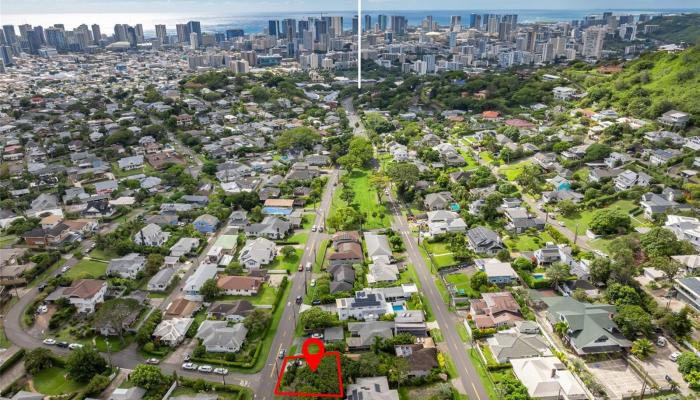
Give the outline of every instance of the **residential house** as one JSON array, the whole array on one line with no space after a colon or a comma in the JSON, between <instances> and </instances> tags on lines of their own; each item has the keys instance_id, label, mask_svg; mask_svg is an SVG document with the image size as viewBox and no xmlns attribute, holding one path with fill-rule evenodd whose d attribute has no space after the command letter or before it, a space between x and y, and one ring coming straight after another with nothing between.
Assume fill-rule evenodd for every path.
<instances>
[{"instance_id":1,"label":"residential house","mask_svg":"<svg viewBox=\"0 0 700 400\"><path fill-rule=\"evenodd\" d=\"M697 312L700 312L700 277L695 277L676 278L674 281L674 287L676 290L678 299L685 303Z\"/></svg>"},{"instance_id":2,"label":"residential house","mask_svg":"<svg viewBox=\"0 0 700 400\"><path fill-rule=\"evenodd\" d=\"M477 253L481 253L491 255L496 255L501 250L505 248L501 239L497 233L490 229L482 226L479 226L467 231L467 239L470 248Z\"/></svg>"},{"instance_id":3,"label":"residential house","mask_svg":"<svg viewBox=\"0 0 700 400\"><path fill-rule=\"evenodd\" d=\"M257 277L243 276L220 276L217 282L217 286L227 295L252 296L256 295L262 287L263 279Z\"/></svg>"},{"instance_id":4,"label":"residential house","mask_svg":"<svg viewBox=\"0 0 700 400\"><path fill-rule=\"evenodd\" d=\"M395 313L394 318L394 328L396 334L403 333L409 333L417 337L423 337L427 336L428 328L425 319L425 313L421 310L403 310Z\"/></svg>"},{"instance_id":5,"label":"residential house","mask_svg":"<svg viewBox=\"0 0 700 400\"><path fill-rule=\"evenodd\" d=\"M110 260L106 272L107 276L117 276L122 278L135 279L140 272L145 268L147 258L137 253L130 253L122 257Z\"/></svg>"},{"instance_id":6,"label":"residential house","mask_svg":"<svg viewBox=\"0 0 700 400\"><path fill-rule=\"evenodd\" d=\"M97 199L88 201L85 208L81 213L82 216L88 218L107 218L112 216L116 212L115 207L110 204L107 198Z\"/></svg>"},{"instance_id":7,"label":"residential house","mask_svg":"<svg viewBox=\"0 0 700 400\"><path fill-rule=\"evenodd\" d=\"M241 322L256 308L248 300L237 300L232 302L214 302L208 309L208 318L211 318L236 322Z\"/></svg>"},{"instance_id":8,"label":"residential house","mask_svg":"<svg viewBox=\"0 0 700 400\"><path fill-rule=\"evenodd\" d=\"M552 89L552 93L553 93L555 99L565 101L572 99L576 94L577 93L576 89L569 87L563 87L559 86Z\"/></svg>"},{"instance_id":9,"label":"residential house","mask_svg":"<svg viewBox=\"0 0 700 400\"><path fill-rule=\"evenodd\" d=\"M202 322L197 331L196 338L200 339L207 352L218 353L234 353L240 351L245 341L248 330L243 323L237 323L230 327L228 325L228 321L220 321L206 320Z\"/></svg>"},{"instance_id":10,"label":"residential house","mask_svg":"<svg viewBox=\"0 0 700 400\"><path fill-rule=\"evenodd\" d=\"M156 327L153 333L153 337L160 343L172 347L178 346L184 339L188 330L194 321L194 318L173 318L161 321Z\"/></svg>"},{"instance_id":11,"label":"residential house","mask_svg":"<svg viewBox=\"0 0 700 400\"><path fill-rule=\"evenodd\" d=\"M228 226L233 228L242 229L248 225L247 211L243 210L237 210L233 211L229 217Z\"/></svg>"},{"instance_id":12,"label":"residential house","mask_svg":"<svg viewBox=\"0 0 700 400\"><path fill-rule=\"evenodd\" d=\"M438 352L436 347L426 347L422 344L410 344L408 345L398 345L394 348L396 356L402 358L406 359L408 367L407 376L411 378L422 377L428 376L434 369L440 367L437 358Z\"/></svg>"},{"instance_id":13,"label":"residential house","mask_svg":"<svg viewBox=\"0 0 700 400\"><path fill-rule=\"evenodd\" d=\"M133 239L136 244L145 246L149 246L158 247L163 245L168 240L170 236L170 232L166 232L162 230L160 226L153 224L148 224L138 232L135 235Z\"/></svg>"},{"instance_id":14,"label":"residential house","mask_svg":"<svg viewBox=\"0 0 700 400\"><path fill-rule=\"evenodd\" d=\"M147 286L147 290L151 292L163 292L169 287L173 280L175 276L176 272L175 268L171 267L167 267L160 270L154 275L149 280Z\"/></svg>"},{"instance_id":15,"label":"residential house","mask_svg":"<svg viewBox=\"0 0 700 400\"><path fill-rule=\"evenodd\" d=\"M593 304L580 302L570 297L543 297L541 300L547 305L547 318L552 325L561 322L567 323L568 328L564 340L569 343L578 355L618 352L631 347L631 342L623 337L613 319L616 310L615 306L606 304Z\"/></svg>"},{"instance_id":16,"label":"residential house","mask_svg":"<svg viewBox=\"0 0 700 400\"><path fill-rule=\"evenodd\" d=\"M202 307L202 301L191 301L184 298L180 297L171 302L165 309L164 317L165 319L178 318L190 318L194 316Z\"/></svg>"},{"instance_id":17,"label":"residential house","mask_svg":"<svg viewBox=\"0 0 700 400\"><path fill-rule=\"evenodd\" d=\"M588 180L591 182L600 183L609 179L613 179L620 175L623 171L621 169L613 168L590 168L588 175Z\"/></svg>"},{"instance_id":18,"label":"residential house","mask_svg":"<svg viewBox=\"0 0 700 400\"><path fill-rule=\"evenodd\" d=\"M387 313L392 312L390 303L387 303L383 294L370 292L366 290L356 292L354 297L350 298L342 298L336 299L336 307L339 318L342 321L352 318L359 320L375 320Z\"/></svg>"},{"instance_id":19,"label":"residential house","mask_svg":"<svg viewBox=\"0 0 700 400\"><path fill-rule=\"evenodd\" d=\"M370 349L375 342L375 338L390 339L394 337L394 323L391 321L368 321L364 322L352 322L348 323L348 330L351 336L346 339L346 343L350 351L361 351Z\"/></svg>"},{"instance_id":20,"label":"residential house","mask_svg":"<svg viewBox=\"0 0 700 400\"><path fill-rule=\"evenodd\" d=\"M700 250L700 221L698 218L675 215L667 215L667 219L664 227L672 231L679 240L686 240L692 244L696 249Z\"/></svg>"},{"instance_id":21,"label":"residential house","mask_svg":"<svg viewBox=\"0 0 700 400\"><path fill-rule=\"evenodd\" d=\"M121 170L126 171L142 168L143 167L144 159L143 155L136 155L134 156L126 157L122 158L117 161L118 166Z\"/></svg>"},{"instance_id":22,"label":"residential house","mask_svg":"<svg viewBox=\"0 0 700 400\"><path fill-rule=\"evenodd\" d=\"M60 287L47 298L47 300L55 300L59 298L67 298L71 304L75 306L79 313L91 313L95 311L96 305L103 302L107 289L107 284L105 281L93 279L80 279L73 282L71 286L67 287Z\"/></svg>"},{"instance_id":23,"label":"residential house","mask_svg":"<svg viewBox=\"0 0 700 400\"><path fill-rule=\"evenodd\" d=\"M659 166L664 165L670 162L674 158L679 156L682 154L679 150L673 149L653 149L649 151L649 161L651 165L655 166Z\"/></svg>"},{"instance_id":24,"label":"residential house","mask_svg":"<svg viewBox=\"0 0 700 400\"><path fill-rule=\"evenodd\" d=\"M518 276L517 274L509 262L502 262L494 258L489 259L479 259L475 260L476 267L480 270L486 273L487 277L489 283L499 285L507 285L518 282Z\"/></svg>"},{"instance_id":25,"label":"residential house","mask_svg":"<svg viewBox=\"0 0 700 400\"><path fill-rule=\"evenodd\" d=\"M207 234L215 232L218 226L219 222L218 218L209 214L202 214L193 221L193 225L195 229L199 232L203 234Z\"/></svg>"},{"instance_id":26,"label":"residential house","mask_svg":"<svg viewBox=\"0 0 700 400\"><path fill-rule=\"evenodd\" d=\"M520 234L532 228L539 230L543 230L546 224L541 219L532 217L524 207L516 207L514 208L505 208L503 212L508 221L506 228L510 231Z\"/></svg>"},{"instance_id":27,"label":"residential house","mask_svg":"<svg viewBox=\"0 0 700 400\"><path fill-rule=\"evenodd\" d=\"M520 306L510 292L496 292L494 293L482 293L482 299L470 300L470 314L478 329L501 327L499 326L514 326L516 322L523 320L520 310Z\"/></svg>"},{"instance_id":28,"label":"residential house","mask_svg":"<svg viewBox=\"0 0 700 400\"><path fill-rule=\"evenodd\" d=\"M339 232L333 235L332 239L334 250L334 252L329 256L330 266L341 264L351 265L362 263L364 258L361 244L361 240L358 232L352 231L350 232Z\"/></svg>"},{"instance_id":29,"label":"residential house","mask_svg":"<svg viewBox=\"0 0 700 400\"><path fill-rule=\"evenodd\" d=\"M513 359L543 356L551 356L552 354L545 339L541 335L535 334L524 334L511 329L507 331L498 332L486 340L493 356L498 363L505 363Z\"/></svg>"},{"instance_id":30,"label":"residential house","mask_svg":"<svg viewBox=\"0 0 700 400\"><path fill-rule=\"evenodd\" d=\"M275 243L267 239L259 237L253 240L249 240L242 249L239 256L239 261L241 265L248 269L258 269L265 265L267 265L275 259L276 253L276 247Z\"/></svg>"},{"instance_id":31,"label":"residential house","mask_svg":"<svg viewBox=\"0 0 700 400\"><path fill-rule=\"evenodd\" d=\"M288 222L276 216L266 216L261 222L248 225L244 229L247 236L254 237L258 237L276 240L282 239L287 236L291 229L291 224Z\"/></svg>"},{"instance_id":32,"label":"residential house","mask_svg":"<svg viewBox=\"0 0 700 400\"><path fill-rule=\"evenodd\" d=\"M640 201L640 205L644 211L645 218L651 219L656 215L666 213L675 209L688 208L691 207L685 204L681 204L657 194L649 192L642 195Z\"/></svg>"},{"instance_id":33,"label":"residential house","mask_svg":"<svg viewBox=\"0 0 700 400\"><path fill-rule=\"evenodd\" d=\"M179 239L174 245L170 247L170 256L177 257L178 258L191 253L196 250L199 246L200 240L197 238L184 237Z\"/></svg>"},{"instance_id":34,"label":"residential house","mask_svg":"<svg viewBox=\"0 0 700 400\"><path fill-rule=\"evenodd\" d=\"M439 210L437 211L430 211L427 213L428 221L428 233L430 236L434 236L447 233L458 232L466 232L467 226L465 222L458 213L451 211Z\"/></svg>"},{"instance_id":35,"label":"residential house","mask_svg":"<svg viewBox=\"0 0 700 400\"><path fill-rule=\"evenodd\" d=\"M614 179L615 185L616 190L621 191L630 189L635 186L645 187L649 186L653 179L652 177L642 172L635 172L631 170L626 170L621 173Z\"/></svg>"},{"instance_id":36,"label":"residential house","mask_svg":"<svg viewBox=\"0 0 700 400\"><path fill-rule=\"evenodd\" d=\"M613 169L625 164L631 161L631 157L624 153L612 152L604 159L604 163L609 167L607 168Z\"/></svg>"},{"instance_id":37,"label":"residential house","mask_svg":"<svg viewBox=\"0 0 700 400\"><path fill-rule=\"evenodd\" d=\"M356 378L356 383L347 385L346 390L346 400L368 400L372 399L391 400L399 400L399 394L397 390L391 389L390 390L387 378L384 376L379 377L361 378Z\"/></svg>"},{"instance_id":38,"label":"residential house","mask_svg":"<svg viewBox=\"0 0 700 400\"><path fill-rule=\"evenodd\" d=\"M199 265L193 274L188 277L182 289L185 297L187 300L196 301L202 301L203 297L199 292L204 282L215 277L217 273L217 264L210 264L204 263Z\"/></svg>"},{"instance_id":39,"label":"residential house","mask_svg":"<svg viewBox=\"0 0 700 400\"><path fill-rule=\"evenodd\" d=\"M551 400L565 399L570 400L581 400L588 399L587 393L580 382L566 366L556 357L549 356L547 357L515 358L510 360L514 372L517 377L527 389L530 397L534 399Z\"/></svg>"},{"instance_id":40,"label":"residential house","mask_svg":"<svg viewBox=\"0 0 700 400\"><path fill-rule=\"evenodd\" d=\"M425 210L431 211L442 210L448 210L454 202L454 200L450 192L444 191L445 192L432 193L425 195L423 203Z\"/></svg>"},{"instance_id":41,"label":"residential house","mask_svg":"<svg viewBox=\"0 0 700 400\"><path fill-rule=\"evenodd\" d=\"M330 293L333 294L340 292L345 292L352 291L356 279L354 270L352 266L347 264L336 264L334 265L330 265L327 270L331 274L332 278L330 285Z\"/></svg>"},{"instance_id":42,"label":"residential house","mask_svg":"<svg viewBox=\"0 0 700 400\"><path fill-rule=\"evenodd\" d=\"M676 110L672 110L665 112L662 116L657 119L657 121L666 126L674 128L684 128L687 124L689 120L689 114L687 113Z\"/></svg>"}]
</instances>

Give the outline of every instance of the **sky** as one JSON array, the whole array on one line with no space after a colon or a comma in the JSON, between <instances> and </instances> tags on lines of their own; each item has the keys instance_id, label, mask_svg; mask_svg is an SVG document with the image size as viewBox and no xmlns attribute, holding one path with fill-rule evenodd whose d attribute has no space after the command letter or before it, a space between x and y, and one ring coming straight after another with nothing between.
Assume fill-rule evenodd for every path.
<instances>
[{"instance_id":1,"label":"sky","mask_svg":"<svg viewBox=\"0 0 700 400\"><path fill-rule=\"evenodd\" d=\"M151 13L174 12L178 13L189 12L201 14L226 12L232 14L239 14L278 11L344 11L356 8L356 0L195 0L9 0L0 0L0 20L2 14L51 14L74 13ZM696 0L527 0L432 0L428 3L424 0L363 0L363 8L367 10L437 10L520 9L615 9L698 8L700 3Z\"/></svg>"}]
</instances>

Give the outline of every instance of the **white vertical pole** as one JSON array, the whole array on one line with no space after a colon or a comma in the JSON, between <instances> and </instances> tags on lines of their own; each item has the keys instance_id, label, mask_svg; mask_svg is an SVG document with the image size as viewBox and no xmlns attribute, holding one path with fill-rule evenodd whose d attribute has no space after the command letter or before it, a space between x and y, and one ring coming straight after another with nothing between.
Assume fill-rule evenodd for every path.
<instances>
[{"instance_id":1,"label":"white vertical pole","mask_svg":"<svg viewBox=\"0 0 700 400\"><path fill-rule=\"evenodd\" d=\"M358 89L361 89L361 62L362 48L361 44L362 38L362 22L363 18L362 14L361 1L363 0L357 0L358 29L357 36L358 34L358 39L357 70L357 81Z\"/></svg>"}]
</instances>

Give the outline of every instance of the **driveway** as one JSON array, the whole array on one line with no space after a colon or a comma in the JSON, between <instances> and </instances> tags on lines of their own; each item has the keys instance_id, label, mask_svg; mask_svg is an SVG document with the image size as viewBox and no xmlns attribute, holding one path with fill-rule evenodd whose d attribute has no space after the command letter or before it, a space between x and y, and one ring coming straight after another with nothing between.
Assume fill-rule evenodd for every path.
<instances>
[{"instance_id":1,"label":"driveway","mask_svg":"<svg viewBox=\"0 0 700 400\"><path fill-rule=\"evenodd\" d=\"M631 368L625 360L621 359L610 360L588 363L587 366L590 371L605 388L611 399L615 400L633 397L638 397L642 389L643 384L641 379L637 375Z\"/></svg>"},{"instance_id":2,"label":"driveway","mask_svg":"<svg viewBox=\"0 0 700 400\"><path fill-rule=\"evenodd\" d=\"M663 347L654 346L657 352L646 360L639 360L633 358L636 362L640 364L649 377L662 389L670 389L670 384L665 380L667 375L671 377L679 385L679 389L684 395L688 395L690 392L687 382L685 382L682 375L678 370L677 363L669 359L670 354L680 351L673 344L669 343Z\"/></svg>"}]
</instances>

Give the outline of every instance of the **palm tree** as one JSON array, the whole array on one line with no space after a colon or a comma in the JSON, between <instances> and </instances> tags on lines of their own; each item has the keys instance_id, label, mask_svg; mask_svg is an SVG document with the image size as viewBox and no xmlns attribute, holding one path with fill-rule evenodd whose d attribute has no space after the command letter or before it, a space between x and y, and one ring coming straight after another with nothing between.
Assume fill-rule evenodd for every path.
<instances>
[{"instance_id":1,"label":"palm tree","mask_svg":"<svg viewBox=\"0 0 700 400\"><path fill-rule=\"evenodd\" d=\"M656 352L654 346L650 340L643 338L635 341L632 346L631 353L640 359L645 359Z\"/></svg>"},{"instance_id":2,"label":"palm tree","mask_svg":"<svg viewBox=\"0 0 700 400\"><path fill-rule=\"evenodd\" d=\"M571 276L570 270L570 266L560 262L556 262L546 269L546 276L550 281L553 288L557 288L557 286Z\"/></svg>"},{"instance_id":3,"label":"palm tree","mask_svg":"<svg viewBox=\"0 0 700 400\"><path fill-rule=\"evenodd\" d=\"M555 324L553 328L555 333L561 337L564 338L567 333L569 329L568 323L564 322L565 321L560 321Z\"/></svg>"}]
</instances>

